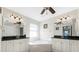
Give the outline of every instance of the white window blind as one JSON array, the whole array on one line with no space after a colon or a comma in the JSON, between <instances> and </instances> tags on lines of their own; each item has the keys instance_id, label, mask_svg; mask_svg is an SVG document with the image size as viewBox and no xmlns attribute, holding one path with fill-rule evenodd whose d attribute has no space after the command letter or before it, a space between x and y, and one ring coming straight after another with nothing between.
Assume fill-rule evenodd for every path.
<instances>
[{"instance_id":1,"label":"white window blind","mask_svg":"<svg viewBox=\"0 0 79 59\"><path fill-rule=\"evenodd\" d=\"M35 24L30 24L30 37L38 37L38 26Z\"/></svg>"}]
</instances>

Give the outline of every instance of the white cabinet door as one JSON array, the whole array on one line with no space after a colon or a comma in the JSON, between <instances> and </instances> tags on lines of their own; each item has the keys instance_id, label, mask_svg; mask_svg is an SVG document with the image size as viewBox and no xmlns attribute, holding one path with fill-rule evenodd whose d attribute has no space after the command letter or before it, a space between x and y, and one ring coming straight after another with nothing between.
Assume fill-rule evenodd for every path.
<instances>
[{"instance_id":1,"label":"white cabinet door","mask_svg":"<svg viewBox=\"0 0 79 59\"><path fill-rule=\"evenodd\" d=\"M2 14L0 14L0 26L2 26Z\"/></svg>"},{"instance_id":2,"label":"white cabinet door","mask_svg":"<svg viewBox=\"0 0 79 59\"><path fill-rule=\"evenodd\" d=\"M1 41L0 43L0 53L1 51Z\"/></svg>"},{"instance_id":3,"label":"white cabinet door","mask_svg":"<svg viewBox=\"0 0 79 59\"><path fill-rule=\"evenodd\" d=\"M52 51L55 52L56 51L56 47L55 43L56 43L55 39L52 39Z\"/></svg>"},{"instance_id":4,"label":"white cabinet door","mask_svg":"<svg viewBox=\"0 0 79 59\"><path fill-rule=\"evenodd\" d=\"M20 48L19 46L20 49L20 52L27 52L28 50L28 40L27 39L23 39L19 41Z\"/></svg>"},{"instance_id":5,"label":"white cabinet door","mask_svg":"<svg viewBox=\"0 0 79 59\"><path fill-rule=\"evenodd\" d=\"M20 52L20 43L19 45L20 40L14 40L14 51L16 52Z\"/></svg>"},{"instance_id":6,"label":"white cabinet door","mask_svg":"<svg viewBox=\"0 0 79 59\"><path fill-rule=\"evenodd\" d=\"M62 39L57 39L56 42L56 48L57 52L61 52L62 50Z\"/></svg>"},{"instance_id":7,"label":"white cabinet door","mask_svg":"<svg viewBox=\"0 0 79 59\"><path fill-rule=\"evenodd\" d=\"M69 40L65 39L67 40L63 39L53 39L52 42L52 51L55 52L69 52L70 50L70 45L68 44L70 44Z\"/></svg>"},{"instance_id":8,"label":"white cabinet door","mask_svg":"<svg viewBox=\"0 0 79 59\"><path fill-rule=\"evenodd\" d=\"M70 50L70 41L67 39L63 39L62 42L62 51L65 52L69 52Z\"/></svg>"},{"instance_id":9,"label":"white cabinet door","mask_svg":"<svg viewBox=\"0 0 79 59\"><path fill-rule=\"evenodd\" d=\"M7 52L13 52L14 50L14 41L12 40L8 41L7 42Z\"/></svg>"},{"instance_id":10,"label":"white cabinet door","mask_svg":"<svg viewBox=\"0 0 79 59\"><path fill-rule=\"evenodd\" d=\"M7 52L7 41L2 41L1 44L1 51L3 52Z\"/></svg>"},{"instance_id":11,"label":"white cabinet door","mask_svg":"<svg viewBox=\"0 0 79 59\"><path fill-rule=\"evenodd\" d=\"M71 52L79 52L79 40L70 40L70 48Z\"/></svg>"},{"instance_id":12,"label":"white cabinet door","mask_svg":"<svg viewBox=\"0 0 79 59\"><path fill-rule=\"evenodd\" d=\"M26 39L25 42L25 48L26 46L25 51L28 52L29 50L29 39Z\"/></svg>"},{"instance_id":13,"label":"white cabinet door","mask_svg":"<svg viewBox=\"0 0 79 59\"><path fill-rule=\"evenodd\" d=\"M28 50L28 39L21 39L19 40L14 40L14 51L17 52L27 52Z\"/></svg>"},{"instance_id":14,"label":"white cabinet door","mask_svg":"<svg viewBox=\"0 0 79 59\"><path fill-rule=\"evenodd\" d=\"M53 42L52 47L52 51L55 52L61 52L62 50L62 45L61 47L62 39L54 39Z\"/></svg>"},{"instance_id":15,"label":"white cabinet door","mask_svg":"<svg viewBox=\"0 0 79 59\"><path fill-rule=\"evenodd\" d=\"M0 12L0 52L1 50L1 44L2 32L2 14Z\"/></svg>"}]
</instances>

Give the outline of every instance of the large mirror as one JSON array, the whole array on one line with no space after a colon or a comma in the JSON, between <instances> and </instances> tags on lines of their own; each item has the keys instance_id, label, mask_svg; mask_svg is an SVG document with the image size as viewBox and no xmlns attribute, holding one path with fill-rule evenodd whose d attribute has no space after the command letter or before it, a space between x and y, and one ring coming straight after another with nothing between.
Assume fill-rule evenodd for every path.
<instances>
[{"instance_id":1,"label":"large mirror","mask_svg":"<svg viewBox=\"0 0 79 59\"><path fill-rule=\"evenodd\" d=\"M22 20L21 22L19 18L18 17L19 21L15 21L18 19L13 20L10 18L6 16L2 16L4 17L1 19L3 19L2 24L3 28L2 33L2 38L4 39L6 36L7 38L6 39L9 38L7 39L12 38L10 39L16 38L20 38L25 37L24 32L23 34L24 30L24 23L23 25Z\"/></svg>"}]
</instances>

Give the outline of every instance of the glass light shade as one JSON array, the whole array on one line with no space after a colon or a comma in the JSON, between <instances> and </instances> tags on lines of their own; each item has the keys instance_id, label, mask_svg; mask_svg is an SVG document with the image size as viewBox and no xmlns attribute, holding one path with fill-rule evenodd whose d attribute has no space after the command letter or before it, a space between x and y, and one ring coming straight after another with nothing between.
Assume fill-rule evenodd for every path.
<instances>
[{"instance_id":1,"label":"glass light shade","mask_svg":"<svg viewBox=\"0 0 79 59\"><path fill-rule=\"evenodd\" d=\"M71 23L72 21L71 17L68 17L67 20L68 23Z\"/></svg>"},{"instance_id":2,"label":"glass light shade","mask_svg":"<svg viewBox=\"0 0 79 59\"><path fill-rule=\"evenodd\" d=\"M23 22L23 19L20 19L20 22Z\"/></svg>"},{"instance_id":3,"label":"glass light shade","mask_svg":"<svg viewBox=\"0 0 79 59\"><path fill-rule=\"evenodd\" d=\"M13 20L17 21L15 22L19 22L19 18L17 18Z\"/></svg>"},{"instance_id":4,"label":"glass light shade","mask_svg":"<svg viewBox=\"0 0 79 59\"><path fill-rule=\"evenodd\" d=\"M20 22L24 24L24 23L23 19L20 19Z\"/></svg>"},{"instance_id":5,"label":"glass light shade","mask_svg":"<svg viewBox=\"0 0 79 59\"><path fill-rule=\"evenodd\" d=\"M12 17L11 15L10 19L14 19L13 15Z\"/></svg>"},{"instance_id":6,"label":"glass light shade","mask_svg":"<svg viewBox=\"0 0 79 59\"><path fill-rule=\"evenodd\" d=\"M69 15L67 18L68 19L70 19Z\"/></svg>"},{"instance_id":7,"label":"glass light shade","mask_svg":"<svg viewBox=\"0 0 79 59\"><path fill-rule=\"evenodd\" d=\"M62 22L66 22L66 19L63 18Z\"/></svg>"},{"instance_id":8,"label":"glass light shade","mask_svg":"<svg viewBox=\"0 0 79 59\"><path fill-rule=\"evenodd\" d=\"M56 20L57 23L62 21L59 19Z\"/></svg>"}]
</instances>

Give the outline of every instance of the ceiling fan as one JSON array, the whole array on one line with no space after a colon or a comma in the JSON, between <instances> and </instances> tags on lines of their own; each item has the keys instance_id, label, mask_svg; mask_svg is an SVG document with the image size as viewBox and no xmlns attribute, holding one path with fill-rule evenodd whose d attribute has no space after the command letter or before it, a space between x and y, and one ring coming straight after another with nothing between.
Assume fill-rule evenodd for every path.
<instances>
[{"instance_id":1,"label":"ceiling fan","mask_svg":"<svg viewBox=\"0 0 79 59\"><path fill-rule=\"evenodd\" d=\"M44 7L44 9L42 10L40 14L44 14L44 12L48 10L53 14L55 13L55 10L51 7Z\"/></svg>"}]
</instances>

